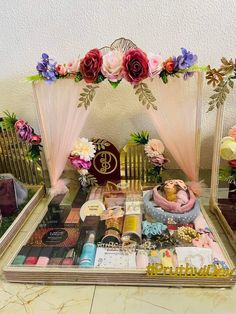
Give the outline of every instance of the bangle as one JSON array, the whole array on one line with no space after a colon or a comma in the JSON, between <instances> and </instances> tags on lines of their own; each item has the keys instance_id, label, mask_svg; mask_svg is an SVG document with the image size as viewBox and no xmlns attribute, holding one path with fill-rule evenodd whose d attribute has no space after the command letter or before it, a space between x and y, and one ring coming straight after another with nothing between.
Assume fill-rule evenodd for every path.
<instances>
[{"instance_id":1,"label":"bangle","mask_svg":"<svg viewBox=\"0 0 236 314\"><path fill-rule=\"evenodd\" d=\"M183 227L179 227L177 231L177 236L180 240L191 243L193 239L198 238L199 238L199 236L198 232L194 229L190 227L189 227L181 226Z\"/></svg>"}]
</instances>

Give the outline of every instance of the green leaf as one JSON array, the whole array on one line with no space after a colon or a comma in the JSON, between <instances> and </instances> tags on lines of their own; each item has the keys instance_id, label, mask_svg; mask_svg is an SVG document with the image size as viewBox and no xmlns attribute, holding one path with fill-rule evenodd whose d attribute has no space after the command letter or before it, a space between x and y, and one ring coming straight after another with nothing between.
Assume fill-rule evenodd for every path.
<instances>
[{"instance_id":1,"label":"green leaf","mask_svg":"<svg viewBox=\"0 0 236 314\"><path fill-rule=\"evenodd\" d=\"M82 80L83 78L81 73L79 72L76 76L75 78L75 82L78 82Z\"/></svg>"},{"instance_id":2,"label":"green leaf","mask_svg":"<svg viewBox=\"0 0 236 314\"><path fill-rule=\"evenodd\" d=\"M168 79L166 71L162 71L160 74L161 80L162 78L163 83L166 83L164 84L168 83Z\"/></svg>"},{"instance_id":3,"label":"green leaf","mask_svg":"<svg viewBox=\"0 0 236 314\"><path fill-rule=\"evenodd\" d=\"M100 73L97 78L95 82L97 84L98 84L105 80L107 78L101 73Z\"/></svg>"},{"instance_id":4,"label":"green leaf","mask_svg":"<svg viewBox=\"0 0 236 314\"><path fill-rule=\"evenodd\" d=\"M149 136L150 136L148 131L147 130L143 130L139 133L140 132L135 133L131 133L130 135L131 139L131 143L132 142L136 144L147 144L149 140Z\"/></svg>"},{"instance_id":5,"label":"green leaf","mask_svg":"<svg viewBox=\"0 0 236 314\"><path fill-rule=\"evenodd\" d=\"M121 80L115 82L108 80L111 85L114 89L117 88L118 85L120 84Z\"/></svg>"},{"instance_id":6,"label":"green leaf","mask_svg":"<svg viewBox=\"0 0 236 314\"><path fill-rule=\"evenodd\" d=\"M24 79L27 81L32 81L30 82L34 81L43 80L44 78L40 75L39 74L37 75L28 76Z\"/></svg>"}]
</instances>

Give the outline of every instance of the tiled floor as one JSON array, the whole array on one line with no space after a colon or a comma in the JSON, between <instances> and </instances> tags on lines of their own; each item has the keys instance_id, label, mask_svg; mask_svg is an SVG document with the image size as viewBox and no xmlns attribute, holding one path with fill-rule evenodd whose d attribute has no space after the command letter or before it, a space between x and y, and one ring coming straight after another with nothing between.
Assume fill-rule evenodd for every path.
<instances>
[{"instance_id":1,"label":"tiled floor","mask_svg":"<svg viewBox=\"0 0 236 314\"><path fill-rule=\"evenodd\" d=\"M73 314L154 314L165 314L169 313L184 314L236 314L236 288L229 289L183 288L141 287L81 286L58 286L36 285L14 284L5 281L1 277L0 284L0 314L19 314L23 313L44 314L64 313ZM8 260L27 234L30 227L41 213L42 208L39 205L34 212L3 257L0 262L0 268L2 269ZM222 236L230 256L236 261L236 257L235 253L229 244L214 216L211 215L213 220L216 224L219 234ZM203 203L207 203L209 191L206 191L202 199Z\"/></svg>"}]
</instances>

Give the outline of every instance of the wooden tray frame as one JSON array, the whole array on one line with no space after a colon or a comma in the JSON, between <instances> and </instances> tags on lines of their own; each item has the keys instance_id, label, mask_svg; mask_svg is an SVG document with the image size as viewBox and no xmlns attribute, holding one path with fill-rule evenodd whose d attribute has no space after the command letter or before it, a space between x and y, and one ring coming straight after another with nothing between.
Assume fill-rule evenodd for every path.
<instances>
[{"instance_id":1,"label":"wooden tray frame","mask_svg":"<svg viewBox=\"0 0 236 314\"><path fill-rule=\"evenodd\" d=\"M142 270L125 270L103 269L82 269L78 267L57 267L17 266L12 266L11 264L15 256L13 256L3 271L5 279L11 282L50 284L55 284L100 285L113 285L136 286L159 286L192 287L233 287L236 282L236 273L235 271L231 277L215 278L198 278L176 277L163 277L165 276L151 277L146 275L146 271ZM203 206L201 206L201 210L215 237L221 248L230 268L234 267L233 263L223 245L220 238L210 220ZM34 226L32 226L31 231L27 234L24 242L26 243L45 214L48 208L45 208L35 222Z\"/></svg>"},{"instance_id":2,"label":"wooden tray frame","mask_svg":"<svg viewBox=\"0 0 236 314\"><path fill-rule=\"evenodd\" d=\"M216 121L213 154L212 168L211 185L210 204L210 209L216 216L218 220L229 240L231 245L236 252L236 234L231 228L224 216L218 204L218 185L219 179L220 157L220 146L221 140L223 136L223 132L224 110L224 105L221 105L217 110Z\"/></svg>"},{"instance_id":3,"label":"wooden tray frame","mask_svg":"<svg viewBox=\"0 0 236 314\"><path fill-rule=\"evenodd\" d=\"M43 197L45 194L45 187L42 185L34 185L32 186L27 186L36 191L32 198L30 200L25 206L19 214L11 225L3 235L0 239L0 257L1 257L7 248L14 239L16 236L33 211L35 207Z\"/></svg>"}]
</instances>

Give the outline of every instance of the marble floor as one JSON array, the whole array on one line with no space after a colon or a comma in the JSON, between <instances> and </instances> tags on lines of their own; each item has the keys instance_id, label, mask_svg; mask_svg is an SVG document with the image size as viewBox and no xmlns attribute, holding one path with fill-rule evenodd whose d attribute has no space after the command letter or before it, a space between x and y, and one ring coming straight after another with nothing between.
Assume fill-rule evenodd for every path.
<instances>
[{"instance_id":1,"label":"marble floor","mask_svg":"<svg viewBox=\"0 0 236 314\"><path fill-rule=\"evenodd\" d=\"M17 248L26 236L30 228L37 218L41 215L42 205L40 205L35 210L3 256L0 261L1 276L0 281L0 314L19 314L23 313L44 314L50 313L87 314L164 314L172 313L181 314L236 314L236 288L229 289L221 288L176 288L154 287L90 286L59 286L16 284L6 282L3 277L2 270ZM236 257L235 252L231 247L226 238L215 217L211 213L211 217L219 233L222 238L230 256L236 263ZM203 203L207 204L209 191L207 189L202 199Z\"/></svg>"}]
</instances>

